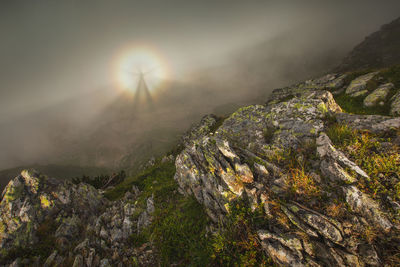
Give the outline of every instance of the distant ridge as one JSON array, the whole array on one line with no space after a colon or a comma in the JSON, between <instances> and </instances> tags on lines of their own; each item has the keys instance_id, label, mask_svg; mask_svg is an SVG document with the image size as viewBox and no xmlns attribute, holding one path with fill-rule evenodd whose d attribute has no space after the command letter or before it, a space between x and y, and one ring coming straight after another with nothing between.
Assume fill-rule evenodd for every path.
<instances>
[{"instance_id":1,"label":"distant ridge","mask_svg":"<svg viewBox=\"0 0 400 267\"><path fill-rule=\"evenodd\" d=\"M364 41L359 44L345 57L343 61L334 71L337 72L352 71L364 69L381 68L391 66L396 64L400 64L400 17L387 24L383 25L379 30L366 37Z\"/></svg>"}]
</instances>

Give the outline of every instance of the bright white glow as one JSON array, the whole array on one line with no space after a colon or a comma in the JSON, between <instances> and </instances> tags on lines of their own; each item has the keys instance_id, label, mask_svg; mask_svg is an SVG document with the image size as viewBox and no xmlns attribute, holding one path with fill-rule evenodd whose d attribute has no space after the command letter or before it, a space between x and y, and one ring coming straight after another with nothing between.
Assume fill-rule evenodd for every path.
<instances>
[{"instance_id":1,"label":"bright white glow","mask_svg":"<svg viewBox=\"0 0 400 267\"><path fill-rule=\"evenodd\" d=\"M156 50L143 47L134 47L120 53L117 58L116 71L116 79L120 89L134 93L136 91L139 81L140 73L144 73L144 78L149 90L153 91L159 88L167 77L167 70L165 62Z\"/></svg>"}]
</instances>

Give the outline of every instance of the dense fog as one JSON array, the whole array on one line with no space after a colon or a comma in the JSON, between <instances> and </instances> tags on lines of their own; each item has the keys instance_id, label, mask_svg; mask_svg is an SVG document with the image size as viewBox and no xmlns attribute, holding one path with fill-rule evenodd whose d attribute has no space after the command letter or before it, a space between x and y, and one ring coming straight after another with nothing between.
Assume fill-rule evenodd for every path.
<instances>
[{"instance_id":1,"label":"dense fog","mask_svg":"<svg viewBox=\"0 0 400 267\"><path fill-rule=\"evenodd\" d=\"M379 1L305 1L108 1L12 1L0 3L0 32L3 38L0 47L0 170L23 165L44 164L99 166L115 169L132 167L152 156L172 148L181 133L208 112L223 116L242 105L264 102L272 89L323 74L334 68L351 49L368 35L397 17L400 6L399 1L385 1L385 6ZM168 72L158 90L153 90L150 81L139 87L150 92L151 101L137 100L134 93L121 90L115 80L118 71L115 67L115 59L126 47L138 45L149 47L162 57ZM139 88L132 84L132 92Z\"/></svg>"}]
</instances>

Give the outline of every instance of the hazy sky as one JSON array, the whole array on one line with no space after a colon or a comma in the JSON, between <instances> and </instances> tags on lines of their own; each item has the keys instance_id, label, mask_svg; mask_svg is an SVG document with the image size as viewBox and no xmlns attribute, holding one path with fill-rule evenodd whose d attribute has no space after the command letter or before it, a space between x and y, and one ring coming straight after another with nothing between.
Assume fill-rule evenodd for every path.
<instances>
[{"instance_id":1,"label":"hazy sky","mask_svg":"<svg viewBox=\"0 0 400 267\"><path fill-rule=\"evenodd\" d=\"M320 36L337 35L338 41L348 38L355 44L363 39L366 35L400 15L400 0L354 1L298 1L156 1L91 1L87 0L71 1L25 1L0 1L0 122L80 94L86 91L104 87L113 87L111 65L113 57L124 47L130 44L139 42L155 46L163 54L171 68L173 76L182 77L185 72L219 63L233 54L254 44L268 40L281 33L295 29L316 31Z\"/></svg>"}]
</instances>

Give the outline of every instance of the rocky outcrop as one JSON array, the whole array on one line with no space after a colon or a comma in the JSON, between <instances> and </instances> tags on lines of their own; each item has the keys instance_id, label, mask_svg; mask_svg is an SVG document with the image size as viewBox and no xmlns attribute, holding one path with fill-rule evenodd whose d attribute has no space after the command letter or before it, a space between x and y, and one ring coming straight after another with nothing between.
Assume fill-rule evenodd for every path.
<instances>
[{"instance_id":1,"label":"rocky outcrop","mask_svg":"<svg viewBox=\"0 0 400 267\"><path fill-rule=\"evenodd\" d=\"M352 97L355 97L365 95L368 93L367 87L367 83L377 74L377 72L373 72L358 77L350 83L351 84L347 87L345 92Z\"/></svg>"},{"instance_id":2,"label":"rocky outcrop","mask_svg":"<svg viewBox=\"0 0 400 267\"><path fill-rule=\"evenodd\" d=\"M76 185L69 182L63 182L45 176L33 170L25 170L8 184L3 193L0 205L1 214L0 221L1 230L0 243L3 264L13 257L7 253L18 251L23 248L29 258L24 258L24 253L20 254L16 253L18 261L23 262L22 266L61 266L72 262L74 266L116 266L120 264L127 266L132 263L132 257L141 257L140 264L147 265L154 261L152 253L147 256L146 251L152 248L148 245L139 251L128 244L131 236L150 223L151 215L154 210L154 204L152 198L146 199L147 206L144 211L136 206L135 202L141 192L135 187L120 200L111 202L105 198L98 190L91 186L83 183ZM30 254L36 254L41 247L51 248L55 250L46 258L33 261Z\"/></svg>"},{"instance_id":3,"label":"rocky outcrop","mask_svg":"<svg viewBox=\"0 0 400 267\"><path fill-rule=\"evenodd\" d=\"M10 182L4 190L2 196L2 200L0 204L1 214L0 222L3 228L1 240L1 247L5 249L9 249L27 245L36 241L35 235L36 231L46 219L47 216L52 216L56 221L60 222L60 229L56 229L60 236L64 234L71 238L68 234L72 234L82 223L79 218L89 223L91 218L99 214L102 207L108 202L93 187L83 184L78 186L76 185L61 183L57 180L46 177L32 170L31 171L25 170L17 177Z\"/></svg>"},{"instance_id":4,"label":"rocky outcrop","mask_svg":"<svg viewBox=\"0 0 400 267\"><path fill-rule=\"evenodd\" d=\"M394 87L378 79L377 88L368 88L367 82L380 74L374 72L348 81L348 75L333 74L273 91L266 104L242 107L224 120L209 114L184 134L178 156L166 156L160 160L161 164L175 162L176 172L174 177L181 193L193 196L202 205L214 224L224 225L228 216L239 202L248 205L246 209L258 215L261 222L247 229L259 241L257 245L275 264L284 266L361 266L391 264L400 250L399 197L396 193L400 185L398 166L400 118L380 115L359 115L344 113L333 96L346 97L365 94L364 103L368 107L380 106L380 102L391 103L393 115L397 115L399 96ZM75 184L50 178L32 170L26 170L10 182L3 192L0 204L0 263L13 266L154 266L160 263L150 241L139 240L140 246L132 245L148 231L150 225L158 220L155 203L161 203L156 191L141 192L135 185L119 200L111 201L102 196L104 192L84 183ZM338 145L338 138L353 138L353 133L362 134L370 141L368 152L386 155L364 164L353 153L366 147L360 139L350 145ZM158 181L146 181L144 187L157 187ZM153 157L146 166L151 169L158 168ZM344 132L335 132L333 126L343 126ZM207 236L215 229L215 225L208 225ZM363 157L370 156L364 150ZM375 164L379 172L372 169Z\"/></svg>"},{"instance_id":5,"label":"rocky outcrop","mask_svg":"<svg viewBox=\"0 0 400 267\"><path fill-rule=\"evenodd\" d=\"M400 92L398 92L392 97L391 102L391 112L390 110L391 115L395 116L399 116L400 114Z\"/></svg>"},{"instance_id":6,"label":"rocky outcrop","mask_svg":"<svg viewBox=\"0 0 400 267\"><path fill-rule=\"evenodd\" d=\"M385 103L385 101L390 91L390 90L394 88L394 85L391 83L388 83L381 85L370 94L364 99L364 106L368 107L372 107L378 105L383 106Z\"/></svg>"},{"instance_id":7,"label":"rocky outcrop","mask_svg":"<svg viewBox=\"0 0 400 267\"><path fill-rule=\"evenodd\" d=\"M185 148L176 158L176 173L175 178L184 194L192 195L205 206L208 214L215 222L223 220L230 211L230 204L239 199L246 199L252 208L262 207L270 227L257 229L260 242L265 252L276 264L284 266L351 266L380 265L380 256L384 252L361 237L359 233L372 228L377 229L385 236L398 236L398 220L393 224L393 216L376 201L357 187L359 180L370 180L369 175L342 151L338 150L325 132L333 118L339 123L344 123L354 129L383 134L400 127L400 118L372 115L355 115L343 113L328 90L343 91L346 87L343 75L328 75L321 78L274 91L266 105L255 105L242 108L232 114L216 130L212 126L214 122L213 117L206 117L185 136ZM302 191L292 184L306 176L306 184L314 186L310 190L318 191L319 198L326 198L327 205L335 199L342 199L345 206L349 208L345 216L339 217L327 212L320 200L315 201L304 193L307 188ZM345 92L354 95L365 90L366 82L378 73L371 73L353 80ZM280 165L280 161L287 162L285 157L291 157L299 169L296 176L291 162ZM271 202L280 207L271 210ZM293 198L292 191L295 190L296 202ZM297 152L307 149L307 153Z\"/></svg>"}]
</instances>

